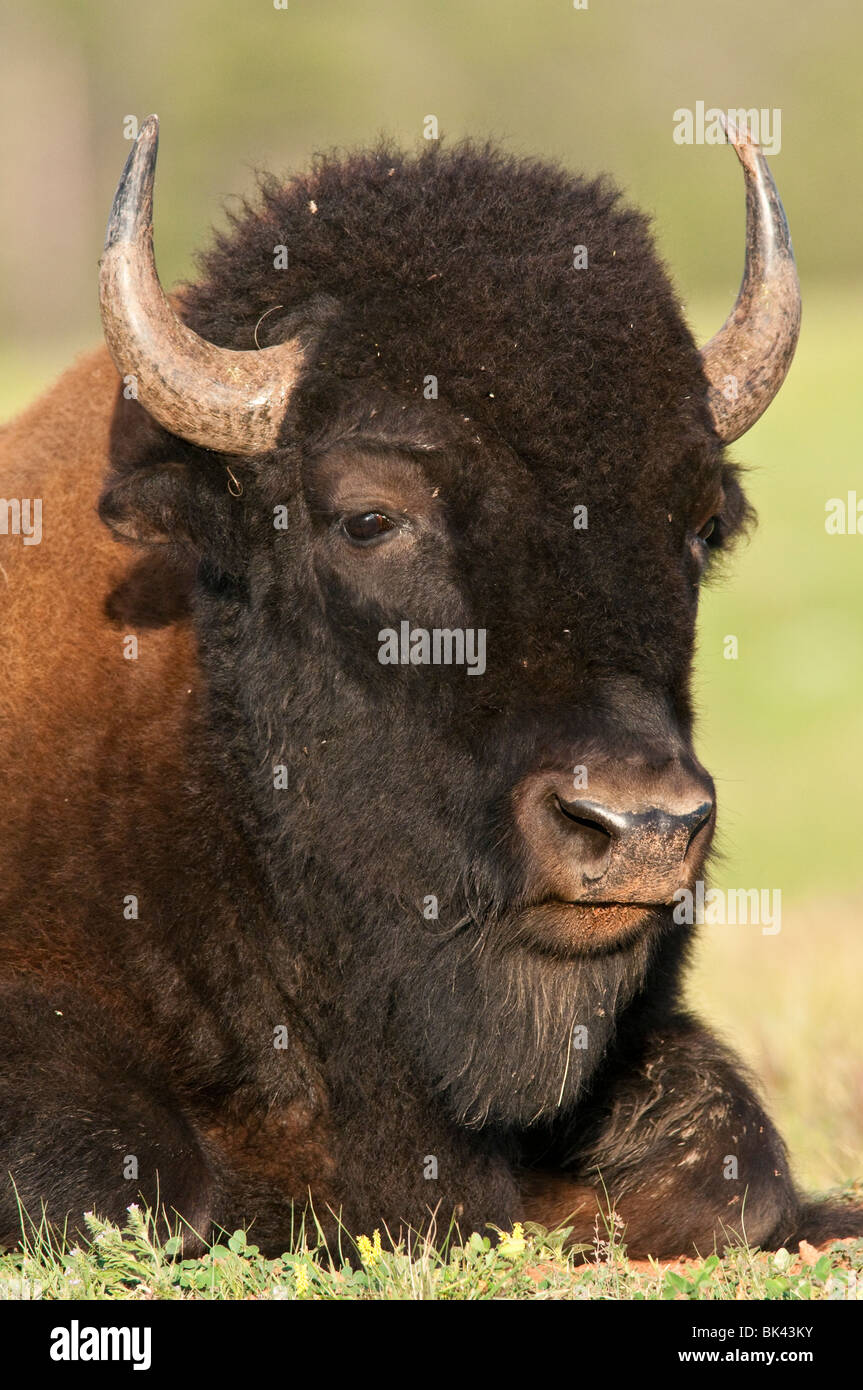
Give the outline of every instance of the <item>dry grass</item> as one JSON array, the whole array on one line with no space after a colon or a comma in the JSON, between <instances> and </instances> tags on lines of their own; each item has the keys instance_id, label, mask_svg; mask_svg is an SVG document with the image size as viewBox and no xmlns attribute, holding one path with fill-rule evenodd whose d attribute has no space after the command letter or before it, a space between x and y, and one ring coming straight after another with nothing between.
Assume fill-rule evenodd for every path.
<instances>
[{"instance_id":1,"label":"dry grass","mask_svg":"<svg viewBox=\"0 0 863 1390\"><path fill-rule=\"evenodd\" d=\"M759 1077L770 1110L787 1139L799 1179L814 1190L832 1186L863 1174L863 1030L859 1026L863 972L863 901L854 899L783 908L782 929L776 936L762 935L759 926L703 926L690 986L691 1001L741 1053Z\"/></svg>"}]
</instances>

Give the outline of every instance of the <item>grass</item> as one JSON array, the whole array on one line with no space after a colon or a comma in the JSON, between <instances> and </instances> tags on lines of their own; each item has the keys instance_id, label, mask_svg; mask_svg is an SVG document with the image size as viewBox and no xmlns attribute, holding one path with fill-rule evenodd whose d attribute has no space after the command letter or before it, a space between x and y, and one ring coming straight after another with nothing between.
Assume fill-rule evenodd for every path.
<instances>
[{"instance_id":1,"label":"grass","mask_svg":"<svg viewBox=\"0 0 863 1390\"><path fill-rule=\"evenodd\" d=\"M0 1299L93 1300L385 1300L389 1301L548 1300L842 1300L863 1298L863 1241L835 1243L821 1253L809 1247L766 1254L742 1246L687 1262L628 1261L614 1221L598 1232L592 1248L565 1249L566 1229L552 1233L531 1224L492 1236L476 1233L440 1243L432 1233L388 1250L377 1232L352 1241L345 1234L342 1253L333 1253L320 1243L308 1243L301 1237L277 1259L264 1259L248 1233L238 1229L198 1259L183 1259L176 1235L162 1243L155 1235L152 1214L133 1206L123 1228L88 1217L89 1241L73 1245L48 1235L43 1227L31 1229L20 1252L0 1257Z\"/></svg>"},{"instance_id":2,"label":"grass","mask_svg":"<svg viewBox=\"0 0 863 1390\"><path fill-rule=\"evenodd\" d=\"M757 926L704 926L688 990L692 1003L750 1064L769 1109L789 1145L795 1174L803 1185L816 1189L840 1184L863 1173L863 1042L855 1016L863 970L863 902L858 898L792 906L783 911L782 930L777 936L763 936Z\"/></svg>"}]
</instances>

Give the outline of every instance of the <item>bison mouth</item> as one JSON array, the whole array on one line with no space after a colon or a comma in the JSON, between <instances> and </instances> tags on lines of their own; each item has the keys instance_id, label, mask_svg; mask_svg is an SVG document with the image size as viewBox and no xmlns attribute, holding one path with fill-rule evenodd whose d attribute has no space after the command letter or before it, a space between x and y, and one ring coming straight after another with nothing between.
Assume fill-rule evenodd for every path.
<instances>
[{"instance_id":1,"label":"bison mouth","mask_svg":"<svg viewBox=\"0 0 863 1390\"><path fill-rule=\"evenodd\" d=\"M529 906L519 913L514 925L516 939L522 944L540 948L556 955L601 954L624 947L652 931L668 924L669 910L666 905L653 902L571 902L551 898Z\"/></svg>"}]
</instances>

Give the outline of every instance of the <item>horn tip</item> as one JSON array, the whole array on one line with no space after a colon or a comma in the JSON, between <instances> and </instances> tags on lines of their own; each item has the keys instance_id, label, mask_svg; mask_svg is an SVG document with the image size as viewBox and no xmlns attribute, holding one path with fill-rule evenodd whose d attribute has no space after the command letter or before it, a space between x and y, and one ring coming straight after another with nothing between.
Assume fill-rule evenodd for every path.
<instances>
[{"instance_id":1,"label":"horn tip","mask_svg":"<svg viewBox=\"0 0 863 1390\"><path fill-rule=\"evenodd\" d=\"M131 157L137 162L145 163L154 162L158 150L159 136L159 119L157 115L151 114L142 121L138 134L134 142Z\"/></svg>"},{"instance_id":2,"label":"horn tip","mask_svg":"<svg viewBox=\"0 0 863 1390\"><path fill-rule=\"evenodd\" d=\"M103 255L118 243L132 241L142 225L148 223L152 215L152 187L158 149L159 123L157 115L150 115L142 122L125 164L115 195L107 228Z\"/></svg>"},{"instance_id":3,"label":"horn tip","mask_svg":"<svg viewBox=\"0 0 863 1390\"><path fill-rule=\"evenodd\" d=\"M720 111L720 119L727 136L728 143L732 144L739 159L744 166L750 166L753 160L761 154L761 149L759 144L752 135L747 125L739 126L724 112Z\"/></svg>"}]
</instances>

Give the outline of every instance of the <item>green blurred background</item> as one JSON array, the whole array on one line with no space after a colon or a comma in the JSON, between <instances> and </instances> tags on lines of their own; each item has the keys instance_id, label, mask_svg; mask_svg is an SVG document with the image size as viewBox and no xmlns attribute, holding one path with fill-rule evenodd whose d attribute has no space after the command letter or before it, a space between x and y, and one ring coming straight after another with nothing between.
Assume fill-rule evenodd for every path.
<instances>
[{"instance_id":1,"label":"green blurred background","mask_svg":"<svg viewBox=\"0 0 863 1390\"><path fill-rule=\"evenodd\" d=\"M26 9L3 0L0 131L0 419L28 401L76 351L97 342L96 266L113 187L128 151L123 120L157 111L163 124L154 234L164 283L192 273L192 254L235 198L251 191L255 166L290 171L323 147L361 145L385 131L411 147L421 140L424 116L435 114L445 135L492 135L512 150L553 156L575 171L611 171L632 199L653 214L658 241L700 340L718 328L736 294L742 258L743 204L740 168L728 148L675 144L672 112L694 106L781 108L782 151L771 161L792 225L804 291L804 334L788 383L764 420L734 448L762 520L758 533L703 601L696 686L702 711L698 748L720 785L722 856L712 875L716 886L782 889L784 923L778 936L762 936L759 927L703 927L691 996L756 1066L805 1180L823 1186L863 1172L863 1037L857 1017L863 979L862 805L863 535L827 536L824 502L862 487L858 394L863 366L863 298L860 278L863 10L844 1L590 0L586 11L565 0L290 0L283 11L268 0L151 0L145 5L109 0L44 0ZM722 659L725 634L739 638L738 660Z\"/></svg>"}]
</instances>

